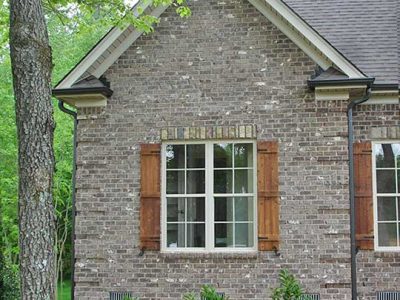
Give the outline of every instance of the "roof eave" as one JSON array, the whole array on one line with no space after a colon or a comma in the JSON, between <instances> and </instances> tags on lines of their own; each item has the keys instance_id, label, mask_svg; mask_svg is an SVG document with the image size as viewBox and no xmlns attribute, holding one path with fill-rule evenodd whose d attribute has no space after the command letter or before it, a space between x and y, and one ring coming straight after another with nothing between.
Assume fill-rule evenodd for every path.
<instances>
[{"instance_id":1,"label":"roof eave","mask_svg":"<svg viewBox=\"0 0 400 300\"><path fill-rule=\"evenodd\" d=\"M375 82L372 86L373 89L375 90L390 91L399 90L399 84L375 84Z\"/></svg>"},{"instance_id":2,"label":"roof eave","mask_svg":"<svg viewBox=\"0 0 400 300\"><path fill-rule=\"evenodd\" d=\"M109 88L105 86L103 87L96 87L76 88L55 89L52 90L52 94L54 97L65 96L81 95L94 94L100 94L106 97L108 97L112 96L113 92L110 88Z\"/></svg>"},{"instance_id":3,"label":"roof eave","mask_svg":"<svg viewBox=\"0 0 400 300\"><path fill-rule=\"evenodd\" d=\"M340 86L347 87L345 86L350 86L365 85L368 89L372 86L375 79L376 78L365 77L367 78L352 78L344 79L322 80L308 80L307 82L308 86L312 89L314 89L317 87L325 87Z\"/></svg>"}]
</instances>

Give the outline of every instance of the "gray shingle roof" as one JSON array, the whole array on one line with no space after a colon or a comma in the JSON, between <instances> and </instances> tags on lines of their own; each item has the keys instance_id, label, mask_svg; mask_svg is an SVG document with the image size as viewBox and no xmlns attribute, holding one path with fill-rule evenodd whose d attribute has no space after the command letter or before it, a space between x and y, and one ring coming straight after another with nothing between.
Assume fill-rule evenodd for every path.
<instances>
[{"instance_id":1,"label":"gray shingle roof","mask_svg":"<svg viewBox=\"0 0 400 300\"><path fill-rule=\"evenodd\" d=\"M376 78L375 84L398 84L400 79L399 70L399 60L400 56L399 51L399 32L400 14L399 10L400 4L400 0L283 0L289 6L348 59L367 75Z\"/></svg>"}]
</instances>

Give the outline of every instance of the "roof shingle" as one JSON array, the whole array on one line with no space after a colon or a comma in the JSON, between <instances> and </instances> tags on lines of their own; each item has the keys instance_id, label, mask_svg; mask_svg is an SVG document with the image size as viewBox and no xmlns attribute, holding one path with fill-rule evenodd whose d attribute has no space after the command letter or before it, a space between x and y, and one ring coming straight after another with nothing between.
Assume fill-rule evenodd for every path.
<instances>
[{"instance_id":1,"label":"roof shingle","mask_svg":"<svg viewBox=\"0 0 400 300\"><path fill-rule=\"evenodd\" d=\"M339 51L347 58L363 71L367 76L376 78L375 83L380 84L398 84L400 79L399 70L399 5L399 0L283 0L291 8Z\"/></svg>"}]
</instances>

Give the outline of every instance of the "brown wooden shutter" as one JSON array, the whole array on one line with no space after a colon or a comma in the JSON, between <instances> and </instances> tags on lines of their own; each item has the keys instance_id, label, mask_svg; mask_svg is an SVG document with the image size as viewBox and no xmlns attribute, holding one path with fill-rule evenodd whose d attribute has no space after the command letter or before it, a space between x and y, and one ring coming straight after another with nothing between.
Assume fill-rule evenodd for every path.
<instances>
[{"instance_id":1,"label":"brown wooden shutter","mask_svg":"<svg viewBox=\"0 0 400 300\"><path fill-rule=\"evenodd\" d=\"M258 247L260 251L275 250L279 250L279 196L278 155L278 141L258 141L257 146L258 176L257 175L258 185Z\"/></svg>"},{"instance_id":2,"label":"brown wooden shutter","mask_svg":"<svg viewBox=\"0 0 400 300\"><path fill-rule=\"evenodd\" d=\"M160 203L160 175L161 159L160 154L161 148L161 144L141 144L141 173L140 224L140 246L142 250L160 250L160 214L161 208Z\"/></svg>"},{"instance_id":3,"label":"brown wooden shutter","mask_svg":"<svg viewBox=\"0 0 400 300\"><path fill-rule=\"evenodd\" d=\"M374 250L374 231L373 208L372 168L372 151L371 142L362 142L360 143L354 143L354 171L355 193L356 223L356 244L358 248L366 250Z\"/></svg>"}]
</instances>

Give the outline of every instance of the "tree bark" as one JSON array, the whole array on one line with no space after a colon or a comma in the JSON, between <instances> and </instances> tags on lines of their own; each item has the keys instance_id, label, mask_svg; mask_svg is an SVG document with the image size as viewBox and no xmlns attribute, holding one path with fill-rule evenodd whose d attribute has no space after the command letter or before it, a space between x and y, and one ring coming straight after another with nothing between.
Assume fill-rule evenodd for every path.
<instances>
[{"instance_id":1,"label":"tree bark","mask_svg":"<svg viewBox=\"0 0 400 300\"><path fill-rule=\"evenodd\" d=\"M10 0L10 48L16 109L16 117L19 152L19 235L21 291L22 299L43 300L50 300L55 299L54 289L55 267L55 251L54 247L55 219L52 195L53 174L54 170L53 137L54 128L53 109L51 99L51 82L52 60L46 24L41 0Z\"/></svg>"}]
</instances>

